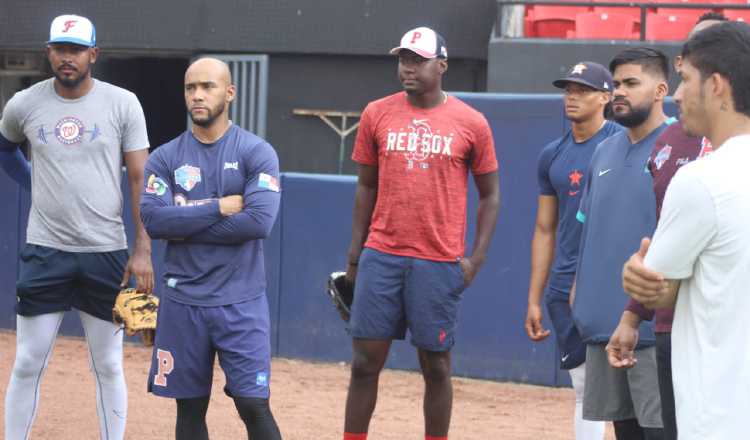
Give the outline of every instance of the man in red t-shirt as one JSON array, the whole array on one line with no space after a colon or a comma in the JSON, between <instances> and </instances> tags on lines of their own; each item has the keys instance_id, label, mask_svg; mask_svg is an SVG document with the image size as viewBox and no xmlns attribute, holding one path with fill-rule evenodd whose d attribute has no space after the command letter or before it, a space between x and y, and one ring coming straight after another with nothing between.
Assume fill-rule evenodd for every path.
<instances>
[{"instance_id":1,"label":"man in red t-shirt","mask_svg":"<svg viewBox=\"0 0 750 440\"><path fill-rule=\"evenodd\" d=\"M398 56L398 76L405 90L370 103L363 112L352 157L359 165L351 244L348 257L347 280L356 283L349 330L353 338L353 356L345 422L344 440L365 440L377 397L378 379L393 339L404 339L406 330L410 331L412 344L417 347L426 388L424 398L425 440L447 439L452 405L450 349L453 345L461 293L473 279L484 260L496 223L499 207L498 167L491 130L482 114L442 90L441 79L447 68L447 52L443 38L430 28L420 27L407 32L391 53ZM469 169L473 175L480 197L476 238L471 256L464 257L468 178Z\"/></svg>"}]
</instances>

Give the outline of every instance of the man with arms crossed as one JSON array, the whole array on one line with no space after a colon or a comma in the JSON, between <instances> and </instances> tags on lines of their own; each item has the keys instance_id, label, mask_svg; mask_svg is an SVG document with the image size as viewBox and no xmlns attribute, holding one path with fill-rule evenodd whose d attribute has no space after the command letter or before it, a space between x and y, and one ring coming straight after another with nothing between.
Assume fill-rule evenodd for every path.
<instances>
[{"instance_id":1,"label":"man with arms crossed","mask_svg":"<svg viewBox=\"0 0 750 440\"><path fill-rule=\"evenodd\" d=\"M580 209L577 216L583 227L574 293L573 314L578 329L587 346L585 388L583 408L583 419L613 421L617 440L645 439L650 440L663 438L656 370L653 329L645 324L641 327L642 338L639 350L642 360L635 368L628 370L614 369L608 363L605 346L616 326L627 299L622 292L620 276L622 265L638 244L641 237L655 228L655 205L651 177L646 168L647 162L655 141L667 126L662 103L667 95L668 62L665 54L649 48L640 47L623 50L610 63L615 88L612 109L615 120L628 129L603 141L592 156Z\"/></svg>"},{"instance_id":2,"label":"man with arms crossed","mask_svg":"<svg viewBox=\"0 0 750 440\"><path fill-rule=\"evenodd\" d=\"M677 440L677 435L671 365L671 329L673 317L673 309L650 310L631 298L620 319L620 323L610 339L607 348L610 363L613 367L628 368L634 365L635 359L630 354L637 343L639 325L642 320L655 320L656 353L662 414L665 440ZM649 161L649 170L653 178L653 186L657 205L657 219L659 218L662 204L667 187L673 176L680 167L711 152L712 148L711 143L704 137L689 136L684 131L681 123L677 122L669 126L658 139ZM639 282L638 275L645 272L646 277L649 273L642 264L633 268L632 264L626 264L623 274L623 285L626 292L632 292L631 279L636 283L636 289ZM698 22L691 32L691 36L700 30L727 20L723 15L711 12L700 17ZM675 67L679 72L680 56L675 61ZM625 352L629 353L626 358L619 355ZM631 257L628 262L638 261Z\"/></svg>"},{"instance_id":3,"label":"man with arms crossed","mask_svg":"<svg viewBox=\"0 0 750 440\"><path fill-rule=\"evenodd\" d=\"M224 390L232 398L252 440L276 440L282 438L269 407L270 361L270 331L262 241L272 229L280 204L279 169L277 154L266 141L232 124L228 117L228 106L235 96L228 65L216 59L204 58L193 63L186 71L184 89L186 105L193 123L192 129L156 149L146 164L146 180L141 205L142 221L153 238L167 240L165 282L161 300L148 387L155 395L177 399L176 440L208 440L208 432L205 418L210 399L215 353L228 380Z\"/></svg>"},{"instance_id":4,"label":"man with arms crossed","mask_svg":"<svg viewBox=\"0 0 750 440\"><path fill-rule=\"evenodd\" d=\"M95 375L100 432L100 439L123 439L127 410L127 392L122 366L122 334L112 322L112 308L118 291L135 275L138 289L149 293L152 289L151 243L140 221L138 204L149 146L144 115L136 96L125 90L92 78L91 71L99 53L93 24L84 17L65 15L53 19L46 53L54 76L16 94L7 104L0 122L0 147L17 159L16 165L5 165L17 171L27 168L18 151L19 143L29 141L32 167L31 203L26 245L22 252L17 290L17 351L5 401L5 440L28 439L38 405L40 384L65 310L78 309L88 343L91 368ZM121 177L123 160L127 168L136 236L134 253L129 257L122 217Z\"/></svg>"},{"instance_id":5,"label":"man with arms crossed","mask_svg":"<svg viewBox=\"0 0 750 440\"><path fill-rule=\"evenodd\" d=\"M543 312L541 302L543 296L549 312L561 357L560 368L569 370L576 397L574 425L577 440L601 440L604 435L604 422L583 420L582 415L586 349L572 319L569 301L569 295L575 274L582 225L576 219L586 172L592 155L597 145L609 136L622 131L622 127L604 119L604 110L611 100L613 87L611 74L605 67L593 62L581 62L574 66L566 77L553 82L556 87L564 89L565 116L571 121L571 128L564 136L553 141L541 151L538 166L538 178L540 189L535 231L532 243L532 258L528 308L525 326L528 336L534 341L544 340L551 333L542 326Z\"/></svg>"},{"instance_id":6,"label":"man with arms crossed","mask_svg":"<svg viewBox=\"0 0 750 440\"><path fill-rule=\"evenodd\" d=\"M347 280L356 283L350 327L353 338L353 356L345 419L344 440L365 440L376 401L379 377L393 339L403 339L407 328L417 349L425 384L424 404L425 438L429 440L447 440L452 406L451 364L450 351L453 345L462 291L473 279L484 260L493 234L499 208L499 186L493 138L489 126L481 114L441 89L442 77L447 69L447 51L443 38L431 29L422 27L407 32L392 53L399 57L398 72L404 91L370 103L363 113L353 155L359 167ZM468 170L473 173L479 196L477 232L472 255L464 258Z\"/></svg>"},{"instance_id":7,"label":"man with arms crossed","mask_svg":"<svg viewBox=\"0 0 750 440\"><path fill-rule=\"evenodd\" d=\"M674 308L672 363L677 425L680 439L702 440L746 438L746 415L750 409L750 348L743 324L750 300L746 293L750 280L750 236L747 226L750 221L750 182L745 167L750 157L750 75L745 67L750 63L750 25L738 22L725 22L696 33L682 48L680 69L681 83L675 95L684 129L690 135L707 137L716 148L711 155L682 167L675 175L666 191L661 218L652 243L644 238L639 253L631 258L629 264L645 265L650 271L628 290L633 298L650 308ZM632 362L632 353L623 349L618 360Z\"/></svg>"}]
</instances>

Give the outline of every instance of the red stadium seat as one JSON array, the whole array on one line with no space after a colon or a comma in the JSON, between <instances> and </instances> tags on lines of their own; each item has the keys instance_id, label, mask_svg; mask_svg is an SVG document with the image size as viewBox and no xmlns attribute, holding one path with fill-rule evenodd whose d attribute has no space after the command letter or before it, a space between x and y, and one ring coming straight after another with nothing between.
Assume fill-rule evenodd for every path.
<instances>
[{"instance_id":1,"label":"red stadium seat","mask_svg":"<svg viewBox=\"0 0 750 440\"><path fill-rule=\"evenodd\" d=\"M592 12L577 14L576 19L575 38L580 39L619 39L624 40L637 39L639 36L635 28L636 23L632 17L626 14Z\"/></svg>"},{"instance_id":2,"label":"red stadium seat","mask_svg":"<svg viewBox=\"0 0 750 440\"><path fill-rule=\"evenodd\" d=\"M647 15L646 26L646 40L679 41L685 40L697 21L691 16L687 16L676 14L669 14L657 13Z\"/></svg>"},{"instance_id":3,"label":"red stadium seat","mask_svg":"<svg viewBox=\"0 0 750 440\"><path fill-rule=\"evenodd\" d=\"M627 7L599 6L595 6L593 9L594 12L609 13L615 13L628 15L632 17L637 23L641 22L640 8L634 7ZM594 3L599 2L607 2L611 0L592 0ZM627 2L627 0L620 0L623 2Z\"/></svg>"},{"instance_id":4,"label":"red stadium seat","mask_svg":"<svg viewBox=\"0 0 750 440\"><path fill-rule=\"evenodd\" d=\"M665 15L679 15L685 18L692 17L693 25L695 24L701 15L711 11L711 9L700 9L678 8L666 8L662 7L657 9L657 13ZM712 3L712 1L698 0L656 0L656 3L683 3L687 4L694 3Z\"/></svg>"},{"instance_id":5,"label":"red stadium seat","mask_svg":"<svg viewBox=\"0 0 750 440\"><path fill-rule=\"evenodd\" d=\"M553 6L538 5L527 9L526 24L527 37L532 36L542 38L566 38L567 32L575 29L575 18L577 14L590 11L588 7L566 6Z\"/></svg>"},{"instance_id":6,"label":"red stadium seat","mask_svg":"<svg viewBox=\"0 0 750 440\"><path fill-rule=\"evenodd\" d=\"M743 10L733 9L726 9L722 12L727 18L731 20L742 21L750 24L750 10L742 9Z\"/></svg>"},{"instance_id":7,"label":"red stadium seat","mask_svg":"<svg viewBox=\"0 0 750 440\"><path fill-rule=\"evenodd\" d=\"M598 12L612 14L612 13L623 14L627 15L633 18L635 21L634 31L638 34L640 34L641 26L641 12L640 8L634 7L623 7L601 6L595 6L593 9L594 12ZM650 8L646 10L647 13L653 11L655 12L655 8ZM610 0L593 0L595 3L604 1L605 2ZM627 2L629 0L620 0L623 2Z\"/></svg>"},{"instance_id":8,"label":"red stadium seat","mask_svg":"<svg viewBox=\"0 0 750 440\"><path fill-rule=\"evenodd\" d=\"M606 7L596 6L593 8L593 12L611 14L615 14L626 15L632 18L637 24L641 22L640 8L624 7Z\"/></svg>"}]
</instances>

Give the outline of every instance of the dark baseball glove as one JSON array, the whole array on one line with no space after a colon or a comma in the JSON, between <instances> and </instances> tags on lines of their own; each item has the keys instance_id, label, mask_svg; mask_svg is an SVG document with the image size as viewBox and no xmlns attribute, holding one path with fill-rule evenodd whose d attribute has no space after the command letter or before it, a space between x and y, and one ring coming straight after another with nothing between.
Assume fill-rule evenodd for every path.
<instances>
[{"instance_id":1,"label":"dark baseball glove","mask_svg":"<svg viewBox=\"0 0 750 440\"><path fill-rule=\"evenodd\" d=\"M157 320L157 312L159 300L156 296L140 292L132 288L127 288L120 291L116 299L113 309L113 321L123 327L128 336L132 336L141 331L141 337L144 345L149 346L153 345Z\"/></svg>"},{"instance_id":2,"label":"dark baseball glove","mask_svg":"<svg viewBox=\"0 0 750 440\"><path fill-rule=\"evenodd\" d=\"M350 318L350 312L353 299L354 289L354 284L346 280L346 272L332 272L328 280L327 293L344 321L348 322Z\"/></svg>"}]
</instances>

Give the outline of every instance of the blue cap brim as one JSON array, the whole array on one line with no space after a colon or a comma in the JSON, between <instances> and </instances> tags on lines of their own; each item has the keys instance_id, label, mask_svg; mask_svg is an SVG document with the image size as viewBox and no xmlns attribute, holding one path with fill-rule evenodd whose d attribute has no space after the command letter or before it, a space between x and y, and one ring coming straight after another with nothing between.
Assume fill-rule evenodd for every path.
<instances>
[{"instance_id":1,"label":"blue cap brim","mask_svg":"<svg viewBox=\"0 0 750 440\"><path fill-rule=\"evenodd\" d=\"M79 45L89 47L96 47L92 42L81 39L68 37L63 37L61 38L57 38L53 40L48 41L47 44L66 43Z\"/></svg>"}]
</instances>

